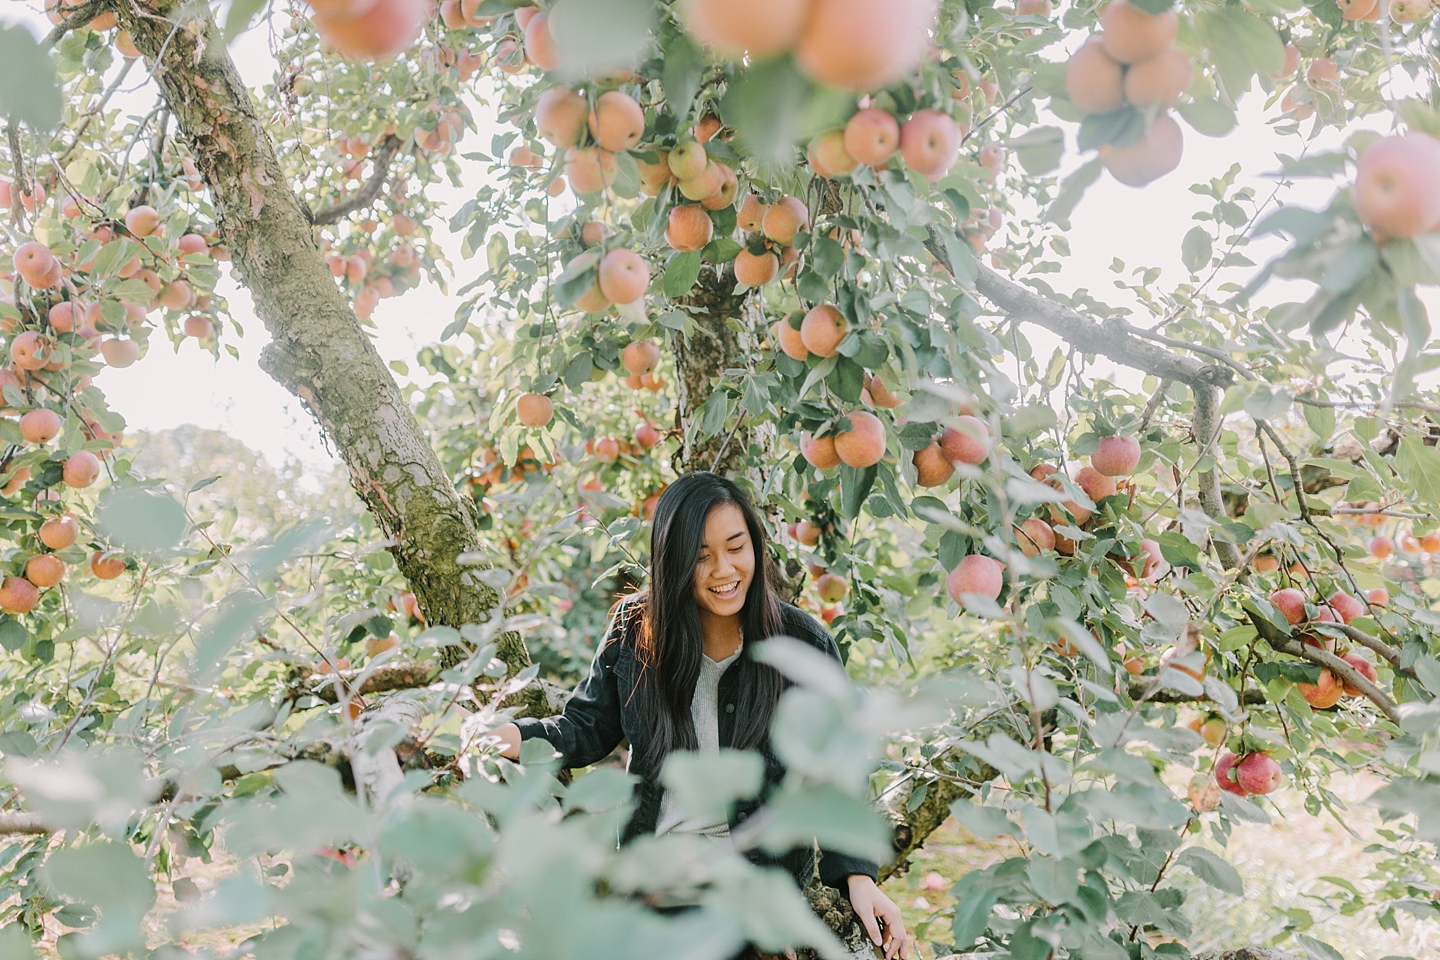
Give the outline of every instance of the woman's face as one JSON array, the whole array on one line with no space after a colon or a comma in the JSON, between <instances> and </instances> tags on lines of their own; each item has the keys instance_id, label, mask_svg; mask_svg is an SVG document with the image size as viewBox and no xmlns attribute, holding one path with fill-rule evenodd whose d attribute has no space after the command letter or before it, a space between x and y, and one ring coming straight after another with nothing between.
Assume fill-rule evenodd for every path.
<instances>
[{"instance_id":1,"label":"woman's face","mask_svg":"<svg viewBox=\"0 0 1440 960\"><path fill-rule=\"evenodd\" d=\"M694 598L701 610L715 616L730 617L741 613L755 570L755 550L742 511L735 504L721 504L711 509L706 521L703 538L693 577Z\"/></svg>"}]
</instances>

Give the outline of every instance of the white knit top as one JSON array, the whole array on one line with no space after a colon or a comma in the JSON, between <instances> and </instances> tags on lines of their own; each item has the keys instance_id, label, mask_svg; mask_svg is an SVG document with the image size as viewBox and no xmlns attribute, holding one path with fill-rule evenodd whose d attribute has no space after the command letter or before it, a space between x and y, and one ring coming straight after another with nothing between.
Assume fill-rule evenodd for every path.
<instances>
[{"instance_id":1,"label":"white knit top","mask_svg":"<svg viewBox=\"0 0 1440 960\"><path fill-rule=\"evenodd\" d=\"M717 662L702 654L701 667L691 705L692 718L700 754L717 754L719 749L718 712L718 687L723 674L743 653L743 643L733 654L721 661ZM656 829L656 834L675 833L694 833L720 838L729 836L728 820L691 817L675 802L670 791L665 791Z\"/></svg>"}]
</instances>

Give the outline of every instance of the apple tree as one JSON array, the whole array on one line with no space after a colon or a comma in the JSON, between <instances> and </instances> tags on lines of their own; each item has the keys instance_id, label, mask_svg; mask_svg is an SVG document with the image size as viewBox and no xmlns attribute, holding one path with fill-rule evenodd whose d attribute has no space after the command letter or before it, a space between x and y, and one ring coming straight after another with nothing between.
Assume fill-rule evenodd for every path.
<instances>
[{"instance_id":1,"label":"apple tree","mask_svg":"<svg viewBox=\"0 0 1440 960\"><path fill-rule=\"evenodd\" d=\"M1436 921L1437 753L1440 438L1425 299L1440 270L1440 117L1428 0L1078 3L905 0L445 0L316 0L310 4L66 0L44 40L9 26L1 98L8 116L5 433L4 729L7 950L52 937L61 954L101 956L225 938L258 958L329 950L732 957L743 942L840 956L870 951L843 901L669 837L613 848L629 785L615 766L562 776L541 744L515 765L496 757L484 731L519 712L553 712L589 656L610 599L641 581L649 506L678 472L717 469L746 482L771 521L790 596L832 625L860 692L779 642L767 656L795 682L781 713L811 722L776 745L791 770L766 819L735 846L781 849L805 839L875 857L894 878L948 817L1015 854L963 875L915 930L928 954L1181 958L1211 944L1185 903L1195 883L1244 895L1224 850L1237 825L1271 822L1286 794L1345 822L1336 777L1379 776L1376 868L1365 891L1290 910L1278 939L1320 958L1341 955L1316 926L1356 914L1389 931ZM260 365L307 405L343 463L364 512L251 536L215 524L202 479L172 496L137 474L96 378L139 361L160 337L234 350L225 261L271 336ZM1183 284L1145 266L1119 280L1115 303L1050 283L1078 242L1070 220L1102 176L1143 192L1175 172L1196 137L1246 136L1240 117L1257 115L1296 144L1267 196L1221 169L1190 189L1205 204L1182 242ZM456 284L461 306L438 343L388 367L369 338L390 299L425 281ZM755 790L754 757L728 754L712 764L677 756L665 779L688 803L722 805ZM226 45L245 29L268 32L275 76L260 90L244 83ZM125 116L107 105L138 71L156 95L148 115ZM1315 177L1334 184L1323 210L1290 202ZM680 891L700 907L673 917L651 908ZM1304 300L1272 297L1277 280L1304 284Z\"/></svg>"}]
</instances>

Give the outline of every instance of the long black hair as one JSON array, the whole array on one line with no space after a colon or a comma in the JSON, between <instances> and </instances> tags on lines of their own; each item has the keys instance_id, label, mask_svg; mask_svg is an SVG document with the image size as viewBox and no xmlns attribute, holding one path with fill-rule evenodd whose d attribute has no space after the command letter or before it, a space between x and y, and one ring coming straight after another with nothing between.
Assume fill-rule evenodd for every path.
<instances>
[{"instance_id":1,"label":"long black hair","mask_svg":"<svg viewBox=\"0 0 1440 960\"><path fill-rule=\"evenodd\" d=\"M635 689L635 702L653 732L645 760L657 770L671 751L698 748L691 707L704 653L704 636L694 594L693 580L708 517L714 508L728 504L739 508L745 520L755 557L754 572L740 616L746 650L728 670L738 674L734 730L730 746L737 749L755 748L766 742L772 715L786 684L780 672L751 658L755 643L784 632L765 530L749 499L735 483L714 473L701 471L684 475L663 491L655 507L651 534L649 586L620 606L637 621L629 630L642 671Z\"/></svg>"}]
</instances>

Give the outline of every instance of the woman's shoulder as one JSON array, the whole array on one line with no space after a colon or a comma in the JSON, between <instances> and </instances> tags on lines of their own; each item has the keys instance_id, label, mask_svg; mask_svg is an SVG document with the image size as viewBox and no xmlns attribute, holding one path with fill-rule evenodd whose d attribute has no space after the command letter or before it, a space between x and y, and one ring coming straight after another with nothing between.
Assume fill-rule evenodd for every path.
<instances>
[{"instance_id":1,"label":"woman's shoulder","mask_svg":"<svg viewBox=\"0 0 1440 960\"><path fill-rule=\"evenodd\" d=\"M814 616L787 602L779 601L782 625L786 634L806 642L826 652L836 651L836 647L834 639L825 626Z\"/></svg>"},{"instance_id":2,"label":"woman's shoulder","mask_svg":"<svg viewBox=\"0 0 1440 960\"><path fill-rule=\"evenodd\" d=\"M607 647L613 645L626 650L633 650L644 615L645 605L645 595L643 590L617 599L611 610L602 646Z\"/></svg>"}]
</instances>

